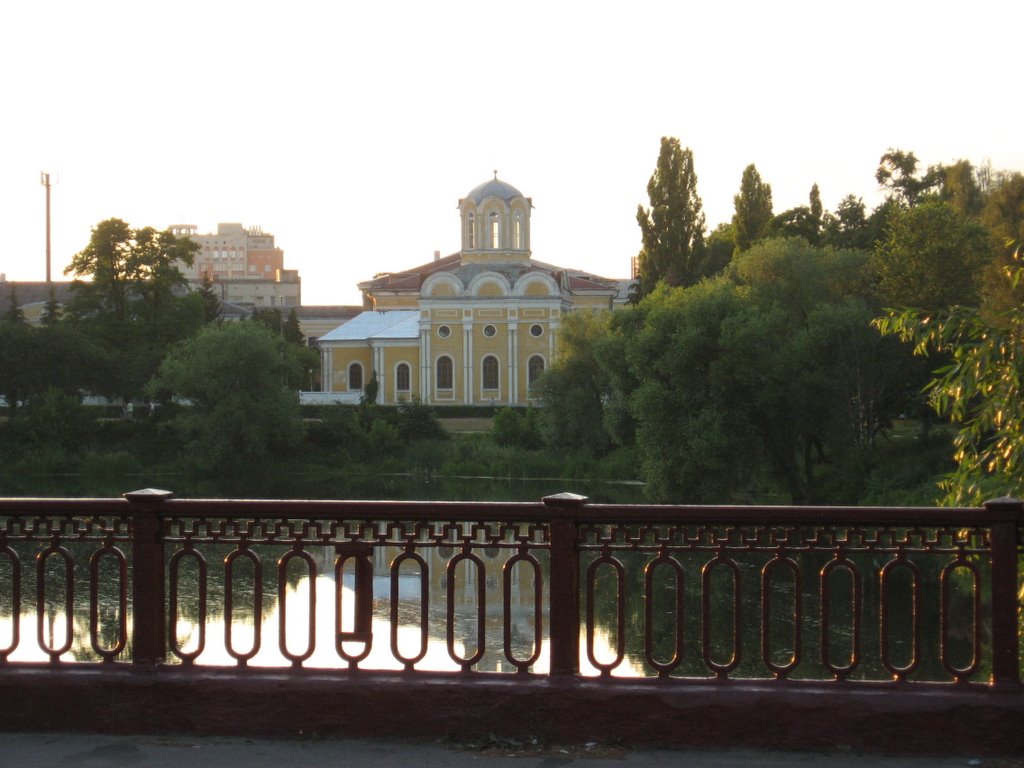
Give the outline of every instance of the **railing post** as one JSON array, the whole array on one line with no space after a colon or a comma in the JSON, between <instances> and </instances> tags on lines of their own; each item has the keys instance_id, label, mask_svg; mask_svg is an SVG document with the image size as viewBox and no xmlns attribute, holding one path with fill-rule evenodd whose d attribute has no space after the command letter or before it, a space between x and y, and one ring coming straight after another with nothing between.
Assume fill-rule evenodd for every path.
<instances>
[{"instance_id":1,"label":"railing post","mask_svg":"<svg viewBox=\"0 0 1024 768\"><path fill-rule=\"evenodd\" d=\"M1024 501L1012 498L999 498L985 503L985 508L994 518L991 523L992 569L992 650L993 684L998 687L1009 687L1020 686L1018 620L1018 527L1021 523L1024 510Z\"/></svg>"},{"instance_id":2,"label":"railing post","mask_svg":"<svg viewBox=\"0 0 1024 768\"><path fill-rule=\"evenodd\" d=\"M167 618L164 582L164 557L161 507L163 502L173 497L173 492L155 489L146 489L124 494L131 507L132 575L132 640L133 648L132 663L138 665L155 665L163 662L166 656Z\"/></svg>"},{"instance_id":3,"label":"railing post","mask_svg":"<svg viewBox=\"0 0 1024 768\"><path fill-rule=\"evenodd\" d=\"M547 508L550 534L550 676L576 676L579 672L580 605L579 600L579 555L577 544L579 517L588 500L586 497L570 493L562 493L542 498Z\"/></svg>"}]
</instances>

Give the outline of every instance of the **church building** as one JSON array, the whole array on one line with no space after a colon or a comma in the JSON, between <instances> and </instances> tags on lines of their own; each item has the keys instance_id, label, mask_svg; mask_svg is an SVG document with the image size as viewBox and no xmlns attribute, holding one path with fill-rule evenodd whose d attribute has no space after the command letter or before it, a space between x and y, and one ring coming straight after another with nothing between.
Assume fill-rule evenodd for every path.
<instances>
[{"instance_id":1,"label":"church building","mask_svg":"<svg viewBox=\"0 0 1024 768\"><path fill-rule=\"evenodd\" d=\"M359 401L372 376L377 375L377 403L395 403L417 397L430 404L525 405L535 396L534 384L556 355L561 317L573 310L610 310L626 300L629 281L608 279L532 260L530 228L532 200L495 175L460 199L461 251L403 272L386 273L359 284L367 310L320 338L324 390L340 401Z\"/></svg>"}]
</instances>

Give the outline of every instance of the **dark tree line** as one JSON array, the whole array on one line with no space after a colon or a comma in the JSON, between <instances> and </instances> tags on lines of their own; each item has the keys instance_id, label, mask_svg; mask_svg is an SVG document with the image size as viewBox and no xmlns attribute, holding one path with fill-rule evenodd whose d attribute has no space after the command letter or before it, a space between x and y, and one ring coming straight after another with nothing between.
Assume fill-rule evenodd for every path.
<instances>
[{"instance_id":1,"label":"dark tree line","mask_svg":"<svg viewBox=\"0 0 1024 768\"><path fill-rule=\"evenodd\" d=\"M876 456L875 447L899 416L927 417L927 404L921 394L933 367L949 358L922 360L894 335L882 336L872 322L888 307L914 307L925 313L977 306L983 316L1019 306L1021 285L1001 277L1024 225L1024 178L1018 173L995 173L964 161L922 169L913 153L891 149L881 157L875 177L887 197L873 212L850 194L832 212L824 210L817 184L812 185L806 205L775 214L770 186L750 164L743 173L732 220L706 236L692 153L675 139L663 139L656 169L648 188L651 206L637 211L643 240L633 307L604 317L567 317L558 358L544 379L548 439L600 453L616 446L633 447L653 499L679 501L728 501L743 498L748 488L779 487L793 502L858 501Z\"/></svg>"},{"instance_id":2,"label":"dark tree line","mask_svg":"<svg viewBox=\"0 0 1024 768\"><path fill-rule=\"evenodd\" d=\"M77 419L76 409L85 395L102 395L116 403L161 404L170 408L176 399L199 404L195 409L176 409L176 431L194 441L191 446L202 453L194 438L203 431L212 467L227 460L228 452L212 447L219 439L236 448L234 462L265 454L293 432L268 415L282 410L267 403L268 396L295 406L289 412L298 431L302 431L294 392L308 382L308 370L319 366L319 356L306 348L294 311L285 319L278 310L257 311L250 322L221 324L219 301L209 279L192 292L178 265L190 265L198 246L193 240L147 227L137 229L116 218L97 224L86 247L74 257L65 273L75 276L66 305L61 308L51 294L39 324L29 324L22 313L13 283L7 312L0 320L0 387L13 428L31 442L64 440L60 419L42 419L39 415L55 408L63 409L65 423ZM202 393L219 390L218 412L211 411ZM255 398L252 388L270 381L268 393ZM206 428L196 432L194 415L203 412ZM24 409L31 424L24 424L19 411ZM246 430L247 439L230 433ZM246 326L241 332L227 326Z\"/></svg>"}]
</instances>

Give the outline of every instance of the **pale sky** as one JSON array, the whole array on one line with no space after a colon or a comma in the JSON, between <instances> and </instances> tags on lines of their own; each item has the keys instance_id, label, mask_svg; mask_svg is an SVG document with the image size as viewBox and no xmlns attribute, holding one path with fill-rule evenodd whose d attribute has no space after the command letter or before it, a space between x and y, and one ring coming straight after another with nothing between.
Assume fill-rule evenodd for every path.
<instances>
[{"instance_id":1,"label":"pale sky","mask_svg":"<svg viewBox=\"0 0 1024 768\"><path fill-rule=\"evenodd\" d=\"M4 238L0 269L11 281L45 278L44 170L52 173L53 273L56 280L98 222L113 217L157 229L184 222L211 233L219 222L239 222L274 234L288 267L300 270L304 304L358 304L356 283L380 272L407 269L459 249L458 199L494 172L533 199L533 258L610 277L626 277L640 242L635 213L656 162L661 136L674 136L692 150L709 229L730 218L743 169L752 161L772 188L776 212L805 203L815 181L827 210L851 192L872 207L879 199L873 176L881 154L891 147L913 151L924 165L965 159L1001 170L1024 170L1019 32L1024 26L1024 4L1013 0L962 2L652 2L400 2L167 0L14 0L0 14L0 213Z\"/></svg>"}]
</instances>

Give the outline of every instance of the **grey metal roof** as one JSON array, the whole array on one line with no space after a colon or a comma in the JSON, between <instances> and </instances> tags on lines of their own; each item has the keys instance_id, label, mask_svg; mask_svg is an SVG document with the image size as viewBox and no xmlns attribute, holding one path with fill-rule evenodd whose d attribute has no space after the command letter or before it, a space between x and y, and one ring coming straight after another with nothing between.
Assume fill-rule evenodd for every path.
<instances>
[{"instance_id":1,"label":"grey metal roof","mask_svg":"<svg viewBox=\"0 0 1024 768\"><path fill-rule=\"evenodd\" d=\"M419 337L419 310L397 310L379 311L372 310L362 312L347 322L319 338L320 343L331 341L367 341L373 339L415 339Z\"/></svg>"},{"instance_id":2,"label":"grey metal roof","mask_svg":"<svg viewBox=\"0 0 1024 768\"><path fill-rule=\"evenodd\" d=\"M495 175L495 177L477 186L468 193L466 197L478 205L487 197L496 196L508 201L516 197L523 197L522 193L510 184L500 180Z\"/></svg>"}]
</instances>

